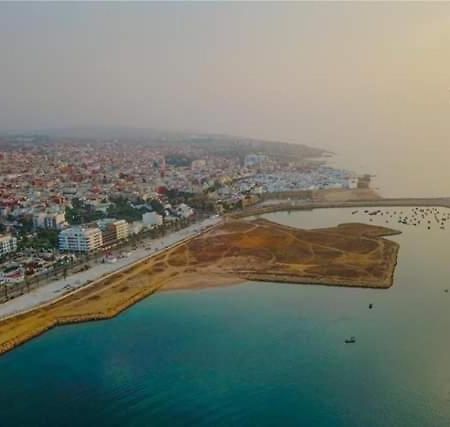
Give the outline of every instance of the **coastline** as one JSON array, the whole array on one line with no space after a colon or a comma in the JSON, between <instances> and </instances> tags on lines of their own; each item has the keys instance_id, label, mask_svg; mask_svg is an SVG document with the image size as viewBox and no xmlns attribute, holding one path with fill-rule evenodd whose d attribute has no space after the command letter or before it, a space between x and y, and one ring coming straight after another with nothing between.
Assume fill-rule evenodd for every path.
<instances>
[{"instance_id":1,"label":"coastline","mask_svg":"<svg viewBox=\"0 0 450 427\"><path fill-rule=\"evenodd\" d=\"M156 251L150 252L138 249L141 253L133 259L120 260L115 266L110 265L96 266L86 272L78 273L67 278L55 281L0 305L0 321L12 317L31 311L39 307L49 306L54 302L86 287L110 275L127 268L135 263L140 262L154 255ZM321 194L338 194L341 199L345 194L346 200L337 202L329 201L289 201L273 200L276 204L248 206L244 211L226 215L224 220L244 218L280 211L311 210L316 209L351 207L381 207L404 206L435 206L450 207L450 198L414 198L392 199L382 198L372 191L360 190L343 191L337 190L324 190ZM152 246L165 246L160 242L151 242ZM70 285L71 290L63 289L66 284ZM362 195L371 197L361 200ZM110 271L102 271L107 267ZM323 198L320 194L317 198ZM194 227L199 227L197 223ZM188 239L190 236L183 237ZM170 240L171 236L166 239Z\"/></svg>"},{"instance_id":2,"label":"coastline","mask_svg":"<svg viewBox=\"0 0 450 427\"><path fill-rule=\"evenodd\" d=\"M251 221L228 221L221 225L138 262L46 305L0 321L0 355L57 326L112 318L143 299L159 291L190 290L234 285L251 281L354 287L389 288L392 284L399 245L395 242L379 237L399 233L392 229L362 224L345 224L325 229L305 230L280 225L263 219ZM359 270L358 264L370 266L370 274ZM317 254L308 250L308 245L321 250ZM288 241L291 249L288 254L283 247ZM344 262L335 257L342 251ZM323 244L330 246L324 252ZM346 246L356 253L347 252ZM268 252L267 247L274 251L272 255ZM375 265L372 255L376 254Z\"/></svg>"},{"instance_id":3,"label":"coastline","mask_svg":"<svg viewBox=\"0 0 450 427\"><path fill-rule=\"evenodd\" d=\"M119 259L115 264L98 264L88 270L73 274L64 279L59 279L8 301L4 303L0 304L0 321L20 315L34 310L38 308L44 308L75 293L88 288L107 278L126 270L181 243L195 237L212 228L220 224L223 220L220 218L209 218L200 223L194 224L185 229L175 232L168 236L142 243L140 248L136 249L130 257ZM146 245L151 245L151 250L147 249ZM67 285L71 286L67 290Z\"/></svg>"},{"instance_id":4,"label":"coastline","mask_svg":"<svg viewBox=\"0 0 450 427\"><path fill-rule=\"evenodd\" d=\"M257 205L247 208L240 212L229 214L231 218L237 219L277 212L286 211L293 211L302 210L307 211L317 209L346 208L360 208L365 207L369 208L380 207L435 207L450 208L450 198L382 198L378 199L356 200L336 201L294 201L276 204L258 206Z\"/></svg>"}]
</instances>

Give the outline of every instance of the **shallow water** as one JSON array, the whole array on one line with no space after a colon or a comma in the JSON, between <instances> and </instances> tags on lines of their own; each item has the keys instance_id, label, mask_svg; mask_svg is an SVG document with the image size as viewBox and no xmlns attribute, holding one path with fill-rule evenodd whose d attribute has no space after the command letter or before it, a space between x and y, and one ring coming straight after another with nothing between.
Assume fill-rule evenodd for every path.
<instances>
[{"instance_id":1,"label":"shallow water","mask_svg":"<svg viewBox=\"0 0 450 427\"><path fill-rule=\"evenodd\" d=\"M401 245L394 286L388 290L352 289L281 284L255 283L226 288L160 294L143 301L115 319L58 328L0 358L0 426L164 426L168 425L309 426L448 426L450 422L450 368L449 363L450 293L446 293L450 268L447 252L450 230L431 229L384 223L380 217L374 217L374 222L400 229L405 233L394 237ZM369 221L366 215L351 215L350 209L268 214L269 219L304 228L334 225L350 221ZM356 336L356 344L346 345L343 341L350 336Z\"/></svg>"}]
</instances>

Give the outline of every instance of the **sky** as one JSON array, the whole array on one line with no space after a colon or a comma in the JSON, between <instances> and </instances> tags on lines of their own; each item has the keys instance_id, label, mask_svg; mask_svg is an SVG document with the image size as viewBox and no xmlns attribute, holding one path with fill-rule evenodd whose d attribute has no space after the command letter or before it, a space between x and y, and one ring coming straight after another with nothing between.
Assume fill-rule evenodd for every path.
<instances>
[{"instance_id":1,"label":"sky","mask_svg":"<svg viewBox=\"0 0 450 427\"><path fill-rule=\"evenodd\" d=\"M385 157L394 146L397 152L427 146L427 156L450 155L450 3L251 3L83 3L0 3L0 130L100 126L123 126L225 133L290 141L344 151L350 148L356 156L373 147Z\"/></svg>"}]
</instances>

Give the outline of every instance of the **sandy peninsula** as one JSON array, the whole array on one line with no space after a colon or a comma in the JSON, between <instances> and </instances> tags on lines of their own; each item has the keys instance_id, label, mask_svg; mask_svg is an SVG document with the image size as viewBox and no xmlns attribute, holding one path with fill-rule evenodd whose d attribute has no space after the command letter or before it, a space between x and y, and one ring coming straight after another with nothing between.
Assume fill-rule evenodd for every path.
<instances>
[{"instance_id":1,"label":"sandy peninsula","mask_svg":"<svg viewBox=\"0 0 450 427\"><path fill-rule=\"evenodd\" d=\"M142 262L70 295L52 304L0 322L0 355L58 325L111 318L137 302L156 292L178 289L193 289L237 284L246 280L358 287L387 288L392 285L399 244L381 237L399 233L393 229L363 224L343 224L336 227L310 230L292 228L262 219L250 220L230 220L220 226L147 259Z\"/></svg>"}]
</instances>

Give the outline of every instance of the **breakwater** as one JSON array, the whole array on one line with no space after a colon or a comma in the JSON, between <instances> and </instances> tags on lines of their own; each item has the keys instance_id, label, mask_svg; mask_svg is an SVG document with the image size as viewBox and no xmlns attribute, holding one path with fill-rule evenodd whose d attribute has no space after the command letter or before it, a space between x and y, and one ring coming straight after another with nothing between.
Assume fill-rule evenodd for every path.
<instances>
[{"instance_id":1,"label":"breakwater","mask_svg":"<svg viewBox=\"0 0 450 427\"><path fill-rule=\"evenodd\" d=\"M438 198L384 198L369 200L328 201L303 201L303 200L253 206L229 215L233 218L242 218L250 216L259 215L275 212L286 211L307 210L331 208L374 207L414 207L418 206L425 207L439 207L450 208L450 197L442 197Z\"/></svg>"}]
</instances>

